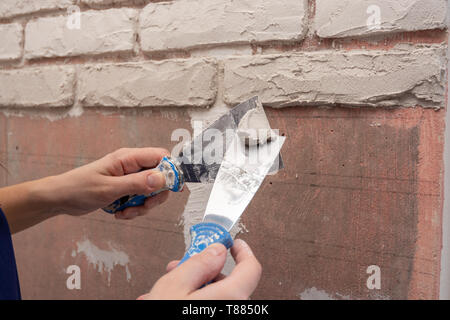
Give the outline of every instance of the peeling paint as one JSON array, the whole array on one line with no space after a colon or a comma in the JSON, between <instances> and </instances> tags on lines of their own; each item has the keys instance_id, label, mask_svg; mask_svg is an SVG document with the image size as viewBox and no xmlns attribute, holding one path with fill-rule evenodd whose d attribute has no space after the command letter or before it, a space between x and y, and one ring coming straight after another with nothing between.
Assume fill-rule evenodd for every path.
<instances>
[{"instance_id":1,"label":"peeling paint","mask_svg":"<svg viewBox=\"0 0 450 320\"><path fill-rule=\"evenodd\" d=\"M351 295L344 295L340 293L329 293L324 290L317 289L315 286L311 288L307 288L297 296L302 300L352 300ZM374 291L369 294L369 299L374 300L391 300L391 297L380 293L378 291ZM281 281L279 284L281 285Z\"/></svg>"},{"instance_id":2,"label":"peeling paint","mask_svg":"<svg viewBox=\"0 0 450 320\"><path fill-rule=\"evenodd\" d=\"M67 118L73 118L80 117L84 113L84 109L80 105L75 105L69 109L65 108L56 108L52 109L44 108L38 108L28 109L24 110L23 108L1 108L0 111L2 113L7 117L28 117L32 119L37 119L42 118L48 120L52 122Z\"/></svg>"},{"instance_id":3,"label":"peeling paint","mask_svg":"<svg viewBox=\"0 0 450 320\"><path fill-rule=\"evenodd\" d=\"M103 274L105 271L108 275L108 286L110 286L111 278L111 274L116 265L124 266L126 273L126 278L128 282L131 280L131 273L129 269L129 262L130 264L129 256L124 252L118 250L111 245L111 243L108 243L110 250L103 250L99 248L88 239L75 243L77 244L77 254L84 254L89 264L93 264L99 273ZM74 256L74 252L72 252L72 256Z\"/></svg>"},{"instance_id":4,"label":"peeling paint","mask_svg":"<svg viewBox=\"0 0 450 320\"><path fill-rule=\"evenodd\" d=\"M315 288L317 287L313 287L305 290L299 294L300 299L303 300L350 300L350 296L342 295L338 293L332 294L326 292L326 291Z\"/></svg>"}]
</instances>

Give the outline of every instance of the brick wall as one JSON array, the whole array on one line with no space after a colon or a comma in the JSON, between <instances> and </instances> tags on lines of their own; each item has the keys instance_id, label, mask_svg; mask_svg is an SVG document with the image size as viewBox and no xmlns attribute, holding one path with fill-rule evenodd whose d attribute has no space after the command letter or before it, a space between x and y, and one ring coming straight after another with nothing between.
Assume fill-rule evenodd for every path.
<instances>
[{"instance_id":1,"label":"brick wall","mask_svg":"<svg viewBox=\"0 0 450 320\"><path fill-rule=\"evenodd\" d=\"M302 0L269 1L193 0L150 1L140 0L1 0L0 7L0 160L6 169L0 169L0 186L70 170L121 146L162 146L169 149L177 143L169 138L175 128L191 128L191 120L209 120L247 98L259 94L274 128L279 128L288 138L283 152L287 168L266 181L242 219L240 236L254 246L265 270L255 298L296 299L300 298L369 299L437 298L439 291L443 190L443 143L447 94L447 0L378 0L374 1ZM78 219L61 216L14 236L24 298L134 298L149 288L164 271L165 263L182 255L187 227L192 214L185 205L198 196L193 190L174 196L151 216L128 222L116 222L100 211ZM90 250L125 253L129 260L126 265L87 258L85 243ZM82 269L82 290L67 290L65 268L74 263ZM366 284L370 264L381 267L381 289L370 290Z\"/></svg>"}]
</instances>

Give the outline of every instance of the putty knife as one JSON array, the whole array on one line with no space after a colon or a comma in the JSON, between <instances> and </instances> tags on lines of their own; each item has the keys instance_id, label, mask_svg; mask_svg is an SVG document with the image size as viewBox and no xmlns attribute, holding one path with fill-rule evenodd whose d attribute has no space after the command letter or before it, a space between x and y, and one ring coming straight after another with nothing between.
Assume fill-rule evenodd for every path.
<instances>
[{"instance_id":1,"label":"putty knife","mask_svg":"<svg viewBox=\"0 0 450 320\"><path fill-rule=\"evenodd\" d=\"M225 247L229 248L234 244L229 232L235 223L236 223L254 196L278 156L285 139L286 138L278 135L272 135L270 140L265 143L252 146L246 145L241 136L236 133L231 144L226 152L215 181L207 206L202 223L192 226L190 230L191 236L191 243L190 247L180 262L181 264L194 255L199 253L213 243L222 243Z\"/></svg>"},{"instance_id":2,"label":"putty knife","mask_svg":"<svg viewBox=\"0 0 450 320\"><path fill-rule=\"evenodd\" d=\"M217 176L221 163L220 161L210 164L203 159L202 153L213 141L207 135L209 130L216 130L222 134L226 143L223 144L223 153L226 153L226 147L231 142L225 140L227 137L227 130L235 132L241 120L247 112L258 107L262 107L259 101L258 97L253 97L237 106L222 116L184 147L178 156L174 158L165 157L154 170L158 171L164 174L166 178L166 186L162 189L146 195L128 195L118 199L103 209L105 211L112 214L124 210L129 207L134 207L143 205L146 199L167 190L178 192L182 190L185 182L194 182L198 183L213 182ZM280 155L278 155L279 159L271 170L275 172L284 166ZM197 154L200 154L200 161L196 162Z\"/></svg>"}]
</instances>

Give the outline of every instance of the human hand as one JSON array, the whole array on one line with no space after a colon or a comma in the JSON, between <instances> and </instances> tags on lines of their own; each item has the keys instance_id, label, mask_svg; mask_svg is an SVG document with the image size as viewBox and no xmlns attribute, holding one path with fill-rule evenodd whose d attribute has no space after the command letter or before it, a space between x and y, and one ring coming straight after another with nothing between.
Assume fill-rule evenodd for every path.
<instances>
[{"instance_id":1,"label":"human hand","mask_svg":"<svg viewBox=\"0 0 450 320\"><path fill-rule=\"evenodd\" d=\"M256 288L260 280L262 269L260 264L252 252L249 246L243 240L237 239L231 249L231 253L236 263L235 267L229 276L225 276L220 273L224 266L227 254L225 246L217 243L210 246L200 253L192 257L181 265L177 266L180 261L173 261L168 264L167 269L168 273L159 279L148 294L143 295L138 298L140 300L166 299L175 300L182 300L186 299L193 300L247 300ZM201 286L211 281L215 281L204 287Z\"/></svg>"},{"instance_id":2,"label":"human hand","mask_svg":"<svg viewBox=\"0 0 450 320\"><path fill-rule=\"evenodd\" d=\"M62 213L74 215L81 215L106 206L125 195L140 194L148 194L163 188L166 184L164 176L160 173L149 170L138 172L144 168L155 168L164 156L171 155L167 150L158 148L124 148L111 153L100 159L84 166L75 169L58 176L52 178L57 191L55 209ZM117 219L131 219L137 216L146 214L149 210L165 201L170 193L166 191L146 200L143 206L137 207L131 207L115 214Z\"/></svg>"},{"instance_id":3,"label":"human hand","mask_svg":"<svg viewBox=\"0 0 450 320\"><path fill-rule=\"evenodd\" d=\"M0 189L1 206L7 218L12 233L19 232L39 223L58 214L64 213L74 215L81 215L106 206L125 195L138 194L147 194L161 189L166 185L165 178L161 173L148 170L138 172L145 168L153 168L157 166L164 156L168 156L169 152L165 149L153 148L136 148L134 149L120 149L94 162L62 174L6 187ZM169 192L165 191L145 201L144 206L128 208L121 212L116 213L115 217L121 219L130 219L146 213L151 209L167 199Z\"/></svg>"}]
</instances>

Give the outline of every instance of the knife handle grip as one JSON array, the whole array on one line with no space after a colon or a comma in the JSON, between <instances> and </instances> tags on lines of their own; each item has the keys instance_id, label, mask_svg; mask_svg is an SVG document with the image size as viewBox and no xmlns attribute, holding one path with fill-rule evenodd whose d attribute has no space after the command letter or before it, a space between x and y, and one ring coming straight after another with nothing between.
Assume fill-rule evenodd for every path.
<instances>
[{"instance_id":1,"label":"knife handle grip","mask_svg":"<svg viewBox=\"0 0 450 320\"><path fill-rule=\"evenodd\" d=\"M153 192L147 195L128 195L118 199L106 207L103 208L104 211L111 214L115 214L117 212L122 211L129 207L135 207L143 205L146 199L154 196L164 191L169 190L174 192L178 192L182 190L184 185L184 178L182 172L175 163L170 157L164 157L158 165L158 166L151 170L159 172L164 174L166 182L166 186L159 190Z\"/></svg>"},{"instance_id":2,"label":"knife handle grip","mask_svg":"<svg viewBox=\"0 0 450 320\"><path fill-rule=\"evenodd\" d=\"M195 225L191 227L190 231L191 239L191 243L190 247L187 251L184 256L181 260L178 265L180 265L193 256L201 252L209 246L215 243L221 243L228 249L233 246L233 241L230 234L226 229L219 225L211 222L201 223Z\"/></svg>"}]
</instances>

